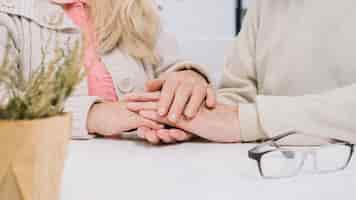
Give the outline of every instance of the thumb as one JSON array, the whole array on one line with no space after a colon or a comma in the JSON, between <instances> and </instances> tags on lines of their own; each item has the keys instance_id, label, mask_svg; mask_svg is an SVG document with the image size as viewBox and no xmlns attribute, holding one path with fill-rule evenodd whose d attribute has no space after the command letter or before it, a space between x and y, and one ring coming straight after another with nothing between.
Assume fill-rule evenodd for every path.
<instances>
[{"instance_id":1,"label":"thumb","mask_svg":"<svg viewBox=\"0 0 356 200\"><path fill-rule=\"evenodd\" d=\"M145 85L145 89L147 92L151 92L160 91L162 88L165 81L164 79L155 79L147 81Z\"/></svg>"}]
</instances>

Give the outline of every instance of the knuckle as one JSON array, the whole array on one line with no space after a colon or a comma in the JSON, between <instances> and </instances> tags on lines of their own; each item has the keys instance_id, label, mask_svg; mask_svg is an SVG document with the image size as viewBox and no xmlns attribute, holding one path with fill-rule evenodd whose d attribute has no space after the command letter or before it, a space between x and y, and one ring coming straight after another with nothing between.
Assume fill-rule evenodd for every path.
<instances>
[{"instance_id":1,"label":"knuckle","mask_svg":"<svg viewBox=\"0 0 356 200\"><path fill-rule=\"evenodd\" d=\"M182 93L189 93L193 90L194 86L193 84L187 83L183 83L182 85L181 83L180 90Z\"/></svg>"},{"instance_id":2,"label":"knuckle","mask_svg":"<svg viewBox=\"0 0 356 200\"><path fill-rule=\"evenodd\" d=\"M175 91L177 86L170 85L166 85L163 89L162 92L161 97L167 97L167 95L172 95L174 94L174 90Z\"/></svg>"},{"instance_id":3,"label":"knuckle","mask_svg":"<svg viewBox=\"0 0 356 200\"><path fill-rule=\"evenodd\" d=\"M175 74L170 73L172 74L167 75L166 80L167 83L171 83L172 84L177 83L182 79L180 77Z\"/></svg>"},{"instance_id":4,"label":"knuckle","mask_svg":"<svg viewBox=\"0 0 356 200\"><path fill-rule=\"evenodd\" d=\"M200 85L196 85L194 89L196 92L202 94L203 93L207 93L207 87L205 86Z\"/></svg>"}]
</instances>

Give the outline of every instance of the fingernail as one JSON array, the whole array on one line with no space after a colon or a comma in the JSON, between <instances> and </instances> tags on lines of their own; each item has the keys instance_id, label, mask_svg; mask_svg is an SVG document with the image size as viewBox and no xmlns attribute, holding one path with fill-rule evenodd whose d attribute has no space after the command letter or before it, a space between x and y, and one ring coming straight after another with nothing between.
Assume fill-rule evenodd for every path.
<instances>
[{"instance_id":1,"label":"fingernail","mask_svg":"<svg viewBox=\"0 0 356 200\"><path fill-rule=\"evenodd\" d=\"M171 114L173 115L170 115L169 120L172 122L176 122L177 120L177 116L175 114Z\"/></svg>"},{"instance_id":2,"label":"fingernail","mask_svg":"<svg viewBox=\"0 0 356 200\"><path fill-rule=\"evenodd\" d=\"M144 138L144 136L142 132L143 131L138 131L137 134L138 137L142 139Z\"/></svg>"},{"instance_id":3,"label":"fingernail","mask_svg":"<svg viewBox=\"0 0 356 200\"><path fill-rule=\"evenodd\" d=\"M185 112L186 117L191 118L193 117L193 112L191 110L187 110L189 111Z\"/></svg>"},{"instance_id":4,"label":"fingernail","mask_svg":"<svg viewBox=\"0 0 356 200\"><path fill-rule=\"evenodd\" d=\"M160 116L161 114L161 116L165 115L165 111L166 112L164 108L160 108L158 112Z\"/></svg>"}]
</instances>

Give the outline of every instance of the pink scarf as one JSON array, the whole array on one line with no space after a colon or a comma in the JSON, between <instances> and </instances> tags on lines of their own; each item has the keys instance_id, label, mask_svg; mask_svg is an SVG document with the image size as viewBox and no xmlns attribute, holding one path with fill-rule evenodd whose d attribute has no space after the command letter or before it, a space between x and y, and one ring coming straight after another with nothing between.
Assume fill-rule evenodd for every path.
<instances>
[{"instance_id":1,"label":"pink scarf","mask_svg":"<svg viewBox=\"0 0 356 200\"><path fill-rule=\"evenodd\" d=\"M95 37L95 33L92 21L89 16L87 12L87 0L51 0L54 2L63 6L68 16L72 19L74 23L80 27L86 38L86 41L84 55L84 62L86 69L87 67L88 74L87 78L88 82L88 92L90 96L96 96L108 101L118 101L118 97L116 93L114 83L112 79L111 75L102 61L100 56L97 52L97 42Z\"/></svg>"}]
</instances>

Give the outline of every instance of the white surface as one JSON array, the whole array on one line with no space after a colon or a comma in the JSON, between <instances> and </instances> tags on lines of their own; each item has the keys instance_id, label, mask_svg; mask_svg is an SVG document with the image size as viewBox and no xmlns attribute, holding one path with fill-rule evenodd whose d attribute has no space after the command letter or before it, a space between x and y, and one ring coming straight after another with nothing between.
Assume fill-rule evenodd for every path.
<instances>
[{"instance_id":1,"label":"white surface","mask_svg":"<svg viewBox=\"0 0 356 200\"><path fill-rule=\"evenodd\" d=\"M247 159L247 150L254 145L188 143L174 146L154 147L139 142L104 140L93 140L89 141L75 141L71 143L69 156L66 166L63 184L62 200L142 200L235 200L239 199L258 200L264 199L279 200L317 200L356 199L356 166L353 162L347 170L333 174L323 175L304 175L289 179L277 180L264 180L259 177L255 163Z\"/></svg>"}]
</instances>

